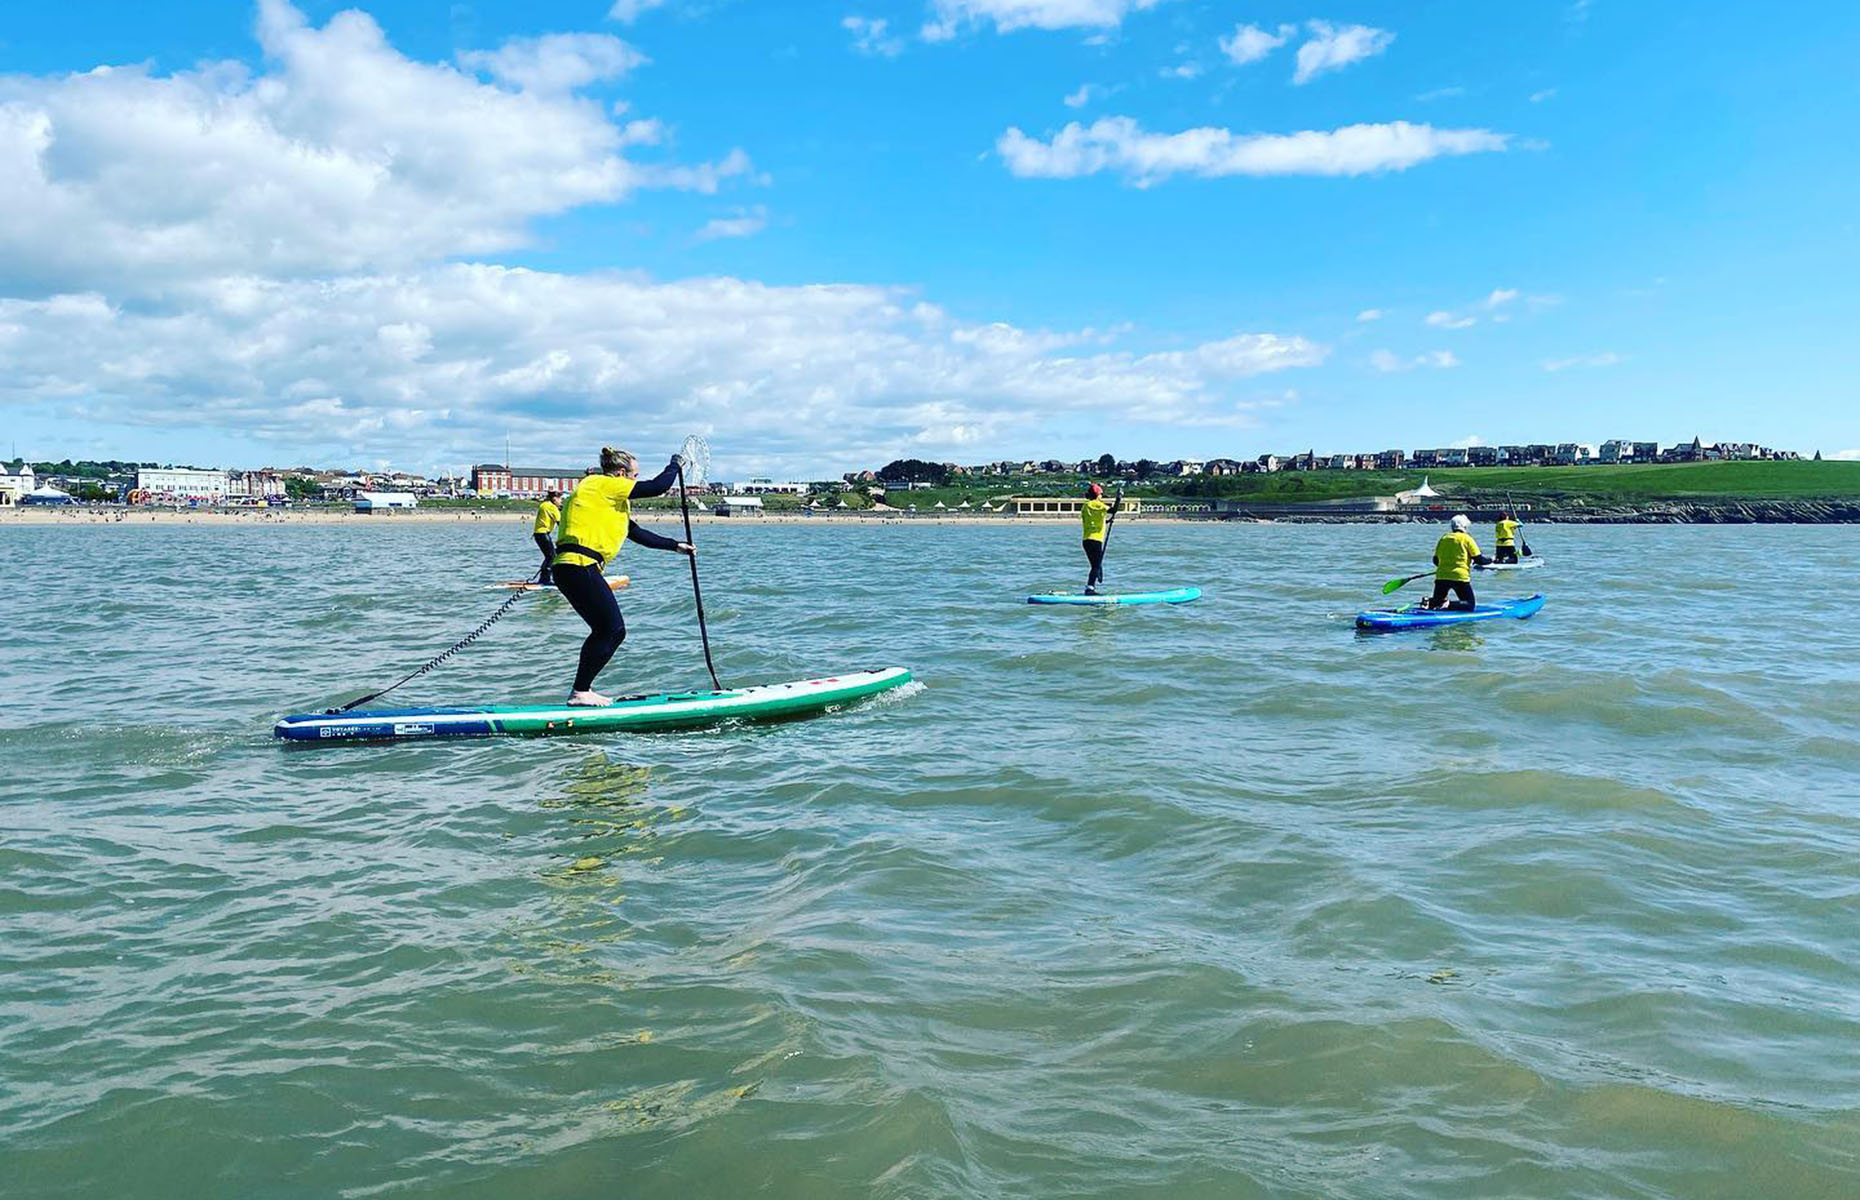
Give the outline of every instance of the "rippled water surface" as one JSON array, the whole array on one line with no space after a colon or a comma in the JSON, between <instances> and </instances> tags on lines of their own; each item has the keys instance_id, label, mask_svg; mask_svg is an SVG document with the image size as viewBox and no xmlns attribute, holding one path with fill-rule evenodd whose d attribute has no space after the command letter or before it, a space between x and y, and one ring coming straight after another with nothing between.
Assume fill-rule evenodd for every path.
<instances>
[{"instance_id":1,"label":"rippled water surface","mask_svg":"<svg viewBox=\"0 0 1860 1200\"><path fill-rule=\"evenodd\" d=\"M1551 567L1480 585L1485 597L1541 588L1551 601L1534 621L1367 637L1349 626L1384 578L1425 564L1430 529L1119 525L1108 563L1114 587L1204 586L1196 606L1098 611L1030 609L1024 593L1078 584L1083 562L1069 527L705 527L706 604L726 685L901 663L923 686L822 720L695 733L285 749L269 740L270 720L367 692L465 633L500 601L482 585L531 568L523 525L386 523L348 528L0 527L10 584L0 601L0 1192L9 1197L927 1197L1855 1197L1860 1179L1860 627L1850 617L1860 540L1851 528L1546 528L1532 535ZM529 597L454 662L396 695L409 703L554 701L565 691L581 626L557 597ZM628 692L704 679L681 563L630 549L629 641L602 684Z\"/></svg>"}]
</instances>

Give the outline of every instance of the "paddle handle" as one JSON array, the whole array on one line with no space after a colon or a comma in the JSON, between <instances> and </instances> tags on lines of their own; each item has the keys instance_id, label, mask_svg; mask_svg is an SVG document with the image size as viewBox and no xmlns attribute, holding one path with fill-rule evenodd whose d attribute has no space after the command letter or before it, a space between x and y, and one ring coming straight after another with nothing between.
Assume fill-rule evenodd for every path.
<instances>
[{"instance_id":1,"label":"paddle handle","mask_svg":"<svg viewBox=\"0 0 1860 1200\"><path fill-rule=\"evenodd\" d=\"M707 626L694 551L688 557L696 611L702 647L707 669L716 691L723 691L715 669L707 631ZM695 546L690 518L687 489L685 483L682 456L678 460L678 476L685 540L687 545Z\"/></svg>"}]
</instances>

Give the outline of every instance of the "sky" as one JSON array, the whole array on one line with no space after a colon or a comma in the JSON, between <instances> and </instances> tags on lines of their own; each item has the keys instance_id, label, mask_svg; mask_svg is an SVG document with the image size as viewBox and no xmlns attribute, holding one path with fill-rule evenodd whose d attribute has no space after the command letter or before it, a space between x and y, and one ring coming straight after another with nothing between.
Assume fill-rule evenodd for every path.
<instances>
[{"instance_id":1,"label":"sky","mask_svg":"<svg viewBox=\"0 0 1860 1200\"><path fill-rule=\"evenodd\" d=\"M1860 457L1860 71L1860 4L1599 0L1318 0L1264 4L1164 0L524 0L66 2L7 6L0 38L0 450L39 459L122 458L242 467L307 463L441 472L505 458L572 466L612 443L652 461L695 432L711 441L718 474L821 478L893 459L1188 458L1526 442L1725 439Z\"/></svg>"}]
</instances>

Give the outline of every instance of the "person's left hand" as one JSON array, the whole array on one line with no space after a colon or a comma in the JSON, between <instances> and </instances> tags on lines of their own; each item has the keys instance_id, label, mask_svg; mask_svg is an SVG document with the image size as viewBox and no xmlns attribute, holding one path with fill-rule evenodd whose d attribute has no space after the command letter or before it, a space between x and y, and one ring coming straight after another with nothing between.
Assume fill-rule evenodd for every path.
<instances>
[{"instance_id":1,"label":"person's left hand","mask_svg":"<svg viewBox=\"0 0 1860 1200\"><path fill-rule=\"evenodd\" d=\"M676 549L680 552L695 559L696 549L693 544L681 542L677 544Z\"/></svg>"}]
</instances>

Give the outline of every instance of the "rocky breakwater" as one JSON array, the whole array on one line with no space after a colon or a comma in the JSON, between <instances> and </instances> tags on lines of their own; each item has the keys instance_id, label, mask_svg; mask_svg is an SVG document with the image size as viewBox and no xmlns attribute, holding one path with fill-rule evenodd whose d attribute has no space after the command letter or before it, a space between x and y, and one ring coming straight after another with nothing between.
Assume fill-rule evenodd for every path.
<instances>
[{"instance_id":1,"label":"rocky breakwater","mask_svg":"<svg viewBox=\"0 0 1860 1200\"><path fill-rule=\"evenodd\" d=\"M1531 519L1542 522L1610 524L1813 524L1860 523L1860 500L1697 499L1685 500L1629 502L1562 500L1532 501L1527 510Z\"/></svg>"}]
</instances>

